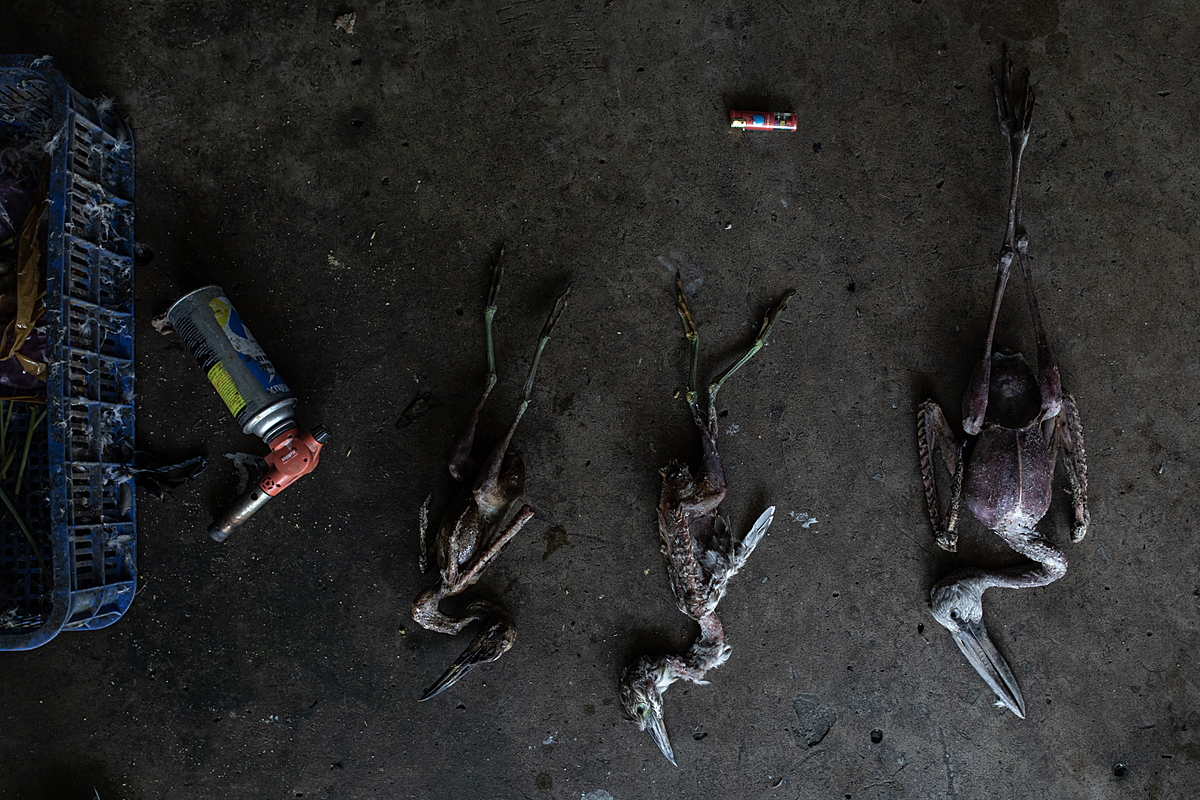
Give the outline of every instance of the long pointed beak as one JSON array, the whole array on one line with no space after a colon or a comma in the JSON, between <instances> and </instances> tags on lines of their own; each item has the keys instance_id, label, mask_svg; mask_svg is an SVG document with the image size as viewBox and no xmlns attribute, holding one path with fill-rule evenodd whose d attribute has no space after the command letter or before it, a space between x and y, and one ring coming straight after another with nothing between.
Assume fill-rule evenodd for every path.
<instances>
[{"instance_id":1,"label":"long pointed beak","mask_svg":"<svg viewBox=\"0 0 1200 800\"><path fill-rule=\"evenodd\" d=\"M426 701L446 690L473 669L478 660L466 660L467 653L465 653L447 669L434 685L429 688L420 699L420 703Z\"/></svg>"},{"instance_id":2,"label":"long pointed beak","mask_svg":"<svg viewBox=\"0 0 1200 800\"><path fill-rule=\"evenodd\" d=\"M649 732L655 743L663 754L673 766L677 766L673 753L668 734L663 719L657 715L652 713L647 716L647 725L646 730Z\"/></svg>"},{"instance_id":3,"label":"long pointed beak","mask_svg":"<svg viewBox=\"0 0 1200 800\"><path fill-rule=\"evenodd\" d=\"M1022 694L1015 678L1005 660L1000 654L991 641L982 622L965 622L959 631L951 631L952 637L970 664L985 681L1004 705L1020 718L1025 719L1026 709Z\"/></svg>"},{"instance_id":4,"label":"long pointed beak","mask_svg":"<svg viewBox=\"0 0 1200 800\"><path fill-rule=\"evenodd\" d=\"M477 664L495 661L510 649L515 639L515 632L506 618L499 618L484 627L470 645L421 698L420 703L428 700L444 691L472 670Z\"/></svg>"}]
</instances>

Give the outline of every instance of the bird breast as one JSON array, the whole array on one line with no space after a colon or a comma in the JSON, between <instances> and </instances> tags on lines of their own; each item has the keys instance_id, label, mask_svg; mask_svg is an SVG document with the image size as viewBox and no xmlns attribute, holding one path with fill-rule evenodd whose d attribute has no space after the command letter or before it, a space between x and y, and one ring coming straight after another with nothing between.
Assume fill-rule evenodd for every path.
<instances>
[{"instance_id":1,"label":"bird breast","mask_svg":"<svg viewBox=\"0 0 1200 800\"><path fill-rule=\"evenodd\" d=\"M1046 514L1050 503L1054 461L1037 425L1032 424L1018 431L998 426L988 426L982 431L966 469L963 491L965 501L972 514L990 529L995 530L1017 523L1027 524L1030 528Z\"/></svg>"}]
</instances>

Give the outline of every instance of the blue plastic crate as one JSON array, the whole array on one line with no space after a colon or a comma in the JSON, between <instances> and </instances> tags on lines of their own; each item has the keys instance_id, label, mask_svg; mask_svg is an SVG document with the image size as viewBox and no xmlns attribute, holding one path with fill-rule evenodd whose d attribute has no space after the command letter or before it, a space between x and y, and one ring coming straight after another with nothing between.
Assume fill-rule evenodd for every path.
<instances>
[{"instance_id":1,"label":"blue plastic crate","mask_svg":"<svg viewBox=\"0 0 1200 800\"><path fill-rule=\"evenodd\" d=\"M98 629L113 623L126 612L136 592L136 510L131 469L134 447L133 284L133 144L130 129L110 108L81 97L46 60L27 56L0 56L0 146L14 141L42 143L51 156L46 266L47 380L47 418L35 433L20 498L13 498L52 575L45 576L24 535L6 510L0 507L0 650L33 649L52 639L60 630ZM25 414L16 413L12 435L24 437ZM4 483L12 498L12 475Z\"/></svg>"}]
</instances>

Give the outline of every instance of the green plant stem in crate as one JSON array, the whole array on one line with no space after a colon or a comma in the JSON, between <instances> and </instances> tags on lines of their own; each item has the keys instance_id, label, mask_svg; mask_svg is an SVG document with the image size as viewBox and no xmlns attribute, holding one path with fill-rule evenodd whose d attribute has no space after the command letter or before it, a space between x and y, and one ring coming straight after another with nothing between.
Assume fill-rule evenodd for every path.
<instances>
[{"instance_id":1,"label":"green plant stem in crate","mask_svg":"<svg viewBox=\"0 0 1200 800\"><path fill-rule=\"evenodd\" d=\"M35 540L7 493L0 486L0 498L25 536L39 564L45 582L50 576ZM47 412L44 408L35 414L35 410L30 408L29 419L21 461L15 486L15 492L19 497L34 432L46 416ZM7 449L7 434L11 424L15 402L0 400L0 405L8 406L0 412L0 455ZM4 470L0 470L0 479L7 471L7 463Z\"/></svg>"},{"instance_id":2,"label":"green plant stem in crate","mask_svg":"<svg viewBox=\"0 0 1200 800\"><path fill-rule=\"evenodd\" d=\"M33 436L35 430L45 418L47 413L46 409L43 409L35 416L33 407L30 410L30 421L28 425L22 459L18 473L15 488L15 493L19 498L23 479L26 468Z\"/></svg>"},{"instance_id":3,"label":"green plant stem in crate","mask_svg":"<svg viewBox=\"0 0 1200 800\"><path fill-rule=\"evenodd\" d=\"M39 549L32 535L6 492L0 487L0 498L11 514L25 536L32 549L40 567L44 583L49 580L50 574L47 570Z\"/></svg>"}]
</instances>

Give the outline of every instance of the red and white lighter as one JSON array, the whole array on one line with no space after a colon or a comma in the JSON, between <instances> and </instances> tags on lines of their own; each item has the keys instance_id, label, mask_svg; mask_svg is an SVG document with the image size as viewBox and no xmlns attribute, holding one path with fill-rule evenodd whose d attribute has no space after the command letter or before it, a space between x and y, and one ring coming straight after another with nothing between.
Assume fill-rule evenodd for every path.
<instances>
[{"instance_id":1,"label":"red and white lighter","mask_svg":"<svg viewBox=\"0 0 1200 800\"><path fill-rule=\"evenodd\" d=\"M759 112L730 110L730 127L751 130L776 130L797 131L797 119L795 113L785 112Z\"/></svg>"}]
</instances>

